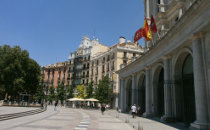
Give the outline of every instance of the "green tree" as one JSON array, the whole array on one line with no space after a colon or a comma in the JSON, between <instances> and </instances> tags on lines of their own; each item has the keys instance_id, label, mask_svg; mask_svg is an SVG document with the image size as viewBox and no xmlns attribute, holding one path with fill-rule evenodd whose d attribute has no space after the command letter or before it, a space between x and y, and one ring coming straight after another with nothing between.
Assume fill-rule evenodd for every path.
<instances>
[{"instance_id":1,"label":"green tree","mask_svg":"<svg viewBox=\"0 0 210 130\"><path fill-rule=\"evenodd\" d=\"M101 78L103 79L99 81L99 84L95 91L95 98L97 99L102 103L109 103L111 102L111 98L110 98L112 95L112 91L110 87L110 84L108 76L103 77L105 78Z\"/></svg>"},{"instance_id":2,"label":"green tree","mask_svg":"<svg viewBox=\"0 0 210 130\"><path fill-rule=\"evenodd\" d=\"M14 46L13 48L8 45L3 45L5 46L0 46L0 83L1 83L0 87L4 94L8 93L8 96L15 97L21 92L27 92L31 94L34 94L39 84L40 78L40 67L37 63L37 62L30 58L29 54L26 50L22 50L19 46Z\"/></svg>"},{"instance_id":3,"label":"green tree","mask_svg":"<svg viewBox=\"0 0 210 130\"><path fill-rule=\"evenodd\" d=\"M77 93L77 98L86 98L87 94L86 96L85 86L83 85L78 85L76 89L78 94Z\"/></svg>"},{"instance_id":4,"label":"green tree","mask_svg":"<svg viewBox=\"0 0 210 130\"><path fill-rule=\"evenodd\" d=\"M57 100L60 100L61 102L62 105L64 100L65 100L66 96L66 94L64 82L62 82L59 86L58 84L57 91Z\"/></svg>"},{"instance_id":5,"label":"green tree","mask_svg":"<svg viewBox=\"0 0 210 130\"><path fill-rule=\"evenodd\" d=\"M36 91L36 95L35 93L34 98L36 101L37 99L39 103L43 103L43 101L45 98L44 87L41 85L39 85Z\"/></svg>"},{"instance_id":6,"label":"green tree","mask_svg":"<svg viewBox=\"0 0 210 130\"><path fill-rule=\"evenodd\" d=\"M93 86L93 81L91 81L91 82L88 86L86 91L87 95L87 98L92 98L94 96L93 93L93 89L94 91Z\"/></svg>"},{"instance_id":7,"label":"green tree","mask_svg":"<svg viewBox=\"0 0 210 130\"><path fill-rule=\"evenodd\" d=\"M74 97L73 92L74 94L73 87L74 86L69 86L69 87L66 92L67 96L67 99L72 98Z\"/></svg>"},{"instance_id":8,"label":"green tree","mask_svg":"<svg viewBox=\"0 0 210 130\"><path fill-rule=\"evenodd\" d=\"M48 102L49 100L51 104L53 100L54 101L56 98L55 90L54 87L50 87L49 91L50 93L48 97Z\"/></svg>"}]
</instances>

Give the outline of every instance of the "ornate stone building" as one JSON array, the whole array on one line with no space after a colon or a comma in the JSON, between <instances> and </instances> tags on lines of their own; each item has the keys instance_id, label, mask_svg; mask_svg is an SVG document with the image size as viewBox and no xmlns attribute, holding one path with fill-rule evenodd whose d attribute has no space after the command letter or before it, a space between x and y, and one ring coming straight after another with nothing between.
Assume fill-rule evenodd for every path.
<instances>
[{"instance_id":1,"label":"ornate stone building","mask_svg":"<svg viewBox=\"0 0 210 130\"><path fill-rule=\"evenodd\" d=\"M204 129L210 129L210 17L210 0L144 0L145 8L145 16L150 20L151 13L155 18L157 26L159 31L159 35L153 35L153 42L148 42L147 47L148 51L146 52L139 58L130 64L118 71L120 81L120 95L119 106L122 111L128 111L133 103L141 106L143 115L146 116L156 116L165 121L174 121L183 122L191 128Z\"/></svg>"},{"instance_id":2,"label":"ornate stone building","mask_svg":"<svg viewBox=\"0 0 210 130\"><path fill-rule=\"evenodd\" d=\"M144 51L144 49L136 43L130 42L131 41L126 42L126 40L124 37L120 37L119 43L116 44L109 48L109 50L103 53L95 55L96 56L91 57L90 68L90 72L89 81L94 81L95 85L97 85L102 78L107 75L109 76L110 80L111 80L110 85L113 91L113 94L111 107L115 108L118 107L118 90L119 86L118 81L118 74L115 73L116 71L120 69L121 66L124 66L130 63L136 59L136 58L141 56L141 55Z\"/></svg>"}]
</instances>

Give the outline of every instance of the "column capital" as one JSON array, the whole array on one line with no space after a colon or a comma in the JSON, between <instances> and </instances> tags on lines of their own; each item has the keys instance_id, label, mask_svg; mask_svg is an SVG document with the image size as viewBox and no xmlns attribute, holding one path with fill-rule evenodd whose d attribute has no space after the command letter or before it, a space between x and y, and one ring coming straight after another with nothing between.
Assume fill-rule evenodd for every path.
<instances>
[{"instance_id":1,"label":"column capital","mask_svg":"<svg viewBox=\"0 0 210 130\"><path fill-rule=\"evenodd\" d=\"M191 37L192 40L204 37L204 33L202 32L197 32L199 33L194 33Z\"/></svg>"}]
</instances>

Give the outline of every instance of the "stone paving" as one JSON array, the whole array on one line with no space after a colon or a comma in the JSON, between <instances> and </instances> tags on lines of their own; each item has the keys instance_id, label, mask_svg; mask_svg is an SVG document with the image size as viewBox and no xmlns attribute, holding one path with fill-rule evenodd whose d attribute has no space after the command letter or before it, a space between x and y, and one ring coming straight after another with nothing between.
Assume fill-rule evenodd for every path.
<instances>
[{"instance_id":1,"label":"stone paving","mask_svg":"<svg viewBox=\"0 0 210 130\"><path fill-rule=\"evenodd\" d=\"M133 130L138 129L138 126L142 126L144 130L172 130L181 129L181 126L180 128L167 125L160 122L140 117L136 117L134 120L130 115L122 113L119 113L113 110L111 110L105 111L104 115L101 114L100 110L93 110L75 109L60 107L58 107L57 111L54 111L54 109L52 106L48 106L48 110L42 113L41 113L35 115L27 116L9 120L4 121L0 121L0 130Z\"/></svg>"},{"instance_id":2,"label":"stone paving","mask_svg":"<svg viewBox=\"0 0 210 130\"><path fill-rule=\"evenodd\" d=\"M9 107L3 106L1 107L0 108L0 115L7 114L16 113L28 111L38 109L40 108L28 107Z\"/></svg>"}]
</instances>

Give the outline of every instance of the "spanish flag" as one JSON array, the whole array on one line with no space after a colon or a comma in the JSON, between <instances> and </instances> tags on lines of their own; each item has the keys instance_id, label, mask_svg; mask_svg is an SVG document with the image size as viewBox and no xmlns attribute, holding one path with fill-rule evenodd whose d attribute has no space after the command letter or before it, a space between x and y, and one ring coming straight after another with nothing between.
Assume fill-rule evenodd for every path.
<instances>
[{"instance_id":1,"label":"spanish flag","mask_svg":"<svg viewBox=\"0 0 210 130\"><path fill-rule=\"evenodd\" d=\"M144 34L144 38L145 36L146 41L150 41L152 39L152 35L149 27L147 21L146 16L145 18L143 28Z\"/></svg>"}]
</instances>

